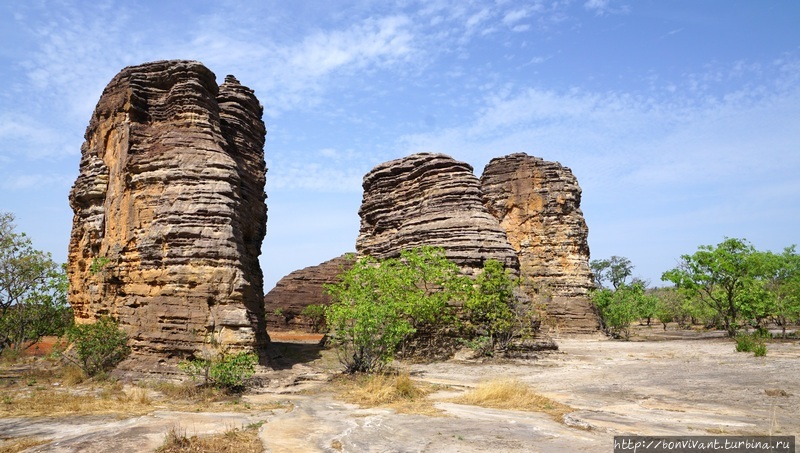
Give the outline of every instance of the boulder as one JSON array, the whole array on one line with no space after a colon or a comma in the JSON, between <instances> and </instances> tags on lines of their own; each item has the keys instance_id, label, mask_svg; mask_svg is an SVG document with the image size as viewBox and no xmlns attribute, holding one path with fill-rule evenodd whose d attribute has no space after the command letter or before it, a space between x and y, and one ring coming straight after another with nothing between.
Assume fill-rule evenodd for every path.
<instances>
[{"instance_id":1,"label":"boulder","mask_svg":"<svg viewBox=\"0 0 800 453\"><path fill-rule=\"evenodd\" d=\"M266 228L264 138L263 109L253 92L230 75L218 87L214 73L197 61L172 60L124 68L105 88L86 131L78 177L68 197L74 213L68 260L69 298L78 323L91 322L106 314L116 319L131 338L132 356L126 363L129 369L161 366L200 351L213 339L231 350L263 350L269 341L264 325L263 278L258 259Z\"/></svg>"}]
</instances>

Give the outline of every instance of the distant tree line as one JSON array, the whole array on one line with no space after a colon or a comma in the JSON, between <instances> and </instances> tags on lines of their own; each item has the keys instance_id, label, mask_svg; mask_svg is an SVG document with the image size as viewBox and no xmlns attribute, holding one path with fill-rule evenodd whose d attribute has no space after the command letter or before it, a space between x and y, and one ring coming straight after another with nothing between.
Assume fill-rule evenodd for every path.
<instances>
[{"instance_id":1,"label":"distant tree line","mask_svg":"<svg viewBox=\"0 0 800 453\"><path fill-rule=\"evenodd\" d=\"M784 336L787 327L800 322L800 258L794 245L785 248L782 253L756 250L746 239L728 238L715 246L703 245L693 254L682 255L679 265L663 273L662 280L674 286L647 289L647 282L634 278L628 282L634 267L628 258L613 256L609 259L591 261L590 266L593 271L597 288L591 295L602 321L604 329L611 335L626 338L630 335L630 326L634 321L641 320L649 325L652 319L657 319L664 325L674 322L680 327L699 324L724 329L731 338L742 330L752 329L764 332L769 323L780 327Z\"/></svg>"}]
</instances>

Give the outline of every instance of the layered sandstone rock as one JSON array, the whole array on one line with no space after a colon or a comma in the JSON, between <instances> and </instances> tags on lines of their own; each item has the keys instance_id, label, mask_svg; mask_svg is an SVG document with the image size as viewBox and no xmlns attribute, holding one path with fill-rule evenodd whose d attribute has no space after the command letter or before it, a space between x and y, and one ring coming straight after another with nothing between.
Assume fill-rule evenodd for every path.
<instances>
[{"instance_id":1,"label":"layered sandstone rock","mask_svg":"<svg viewBox=\"0 0 800 453\"><path fill-rule=\"evenodd\" d=\"M331 304L331 299L324 289L325 284L338 282L338 276L352 267L354 256L350 254L345 254L317 265L294 271L280 279L274 288L267 293L264 298L264 303L267 315L267 327L269 331L291 330L312 332L313 328L309 321L301 315L304 309L310 305L327 305Z\"/></svg>"},{"instance_id":2,"label":"layered sandstone rock","mask_svg":"<svg viewBox=\"0 0 800 453\"><path fill-rule=\"evenodd\" d=\"M235 350L262 348L268 343L264 323L262 274L257 260L266 229L264 138L266 131L261 119L262 108L252 91L229 75L219 87L212 72L196 61L162 61L125 68L108 84L99 101L85 135L79 175L69 195L74 217L69 252L70 300L78 322L89 322L103 315L113 315L132 338L132 363L161 361L188 356L202 348L211 337Z\"/></svg>"},{"instance_id":3,"label":"layered sandstone rock","mask_svg":"<svg viewBox=\"0 0 800 453\"><path fill-rule=\"evenodd\" d=\"M425 245L445 248L446 256L465 270L481 268L486 259L495 259L512 269L518 269L517 257L497 219L491 215L483 204L478 179L474 176L472 166L442 154L420 153L381 164L365 175L363 182L363 200L359 212L361 219L360 233L356 243L357 253L383 259L398 256L401 251Z\"/></svg>"},{"instance_id":4,"label":"layered sandstone rock","mask_svg":"<svg viewBox=\"0 0 800 453\"><path fill-rule=\"evenodd\" d=\"M594 332L598 329L597 317L587 296L590 289L594 286L589 265L588 229L580 209L581 190L571 170L557 163L519 153L491 160L481 178L481 187L486 207L499 221L519 259L521 275L527 283L528 293L540 299L544 298L550 315L563 332L571 333Z\"/></svg>"}]
</instances>

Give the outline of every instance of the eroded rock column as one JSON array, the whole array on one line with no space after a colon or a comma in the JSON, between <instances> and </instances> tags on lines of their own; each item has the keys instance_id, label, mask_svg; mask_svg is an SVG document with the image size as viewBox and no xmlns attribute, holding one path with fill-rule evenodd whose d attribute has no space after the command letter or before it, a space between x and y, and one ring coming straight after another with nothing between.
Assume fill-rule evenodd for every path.
<instances>
[{"instance_id":1,"label":"eroded rock column","mask_svg":"<svg viewBox=\"0 0 800 453\"><path fill-rule=\"evenodd\" d=\"M479 184L471 166L442 154L420 153L381 164L365 175L363 181L364 196L360 209L361 225L356 247L357 253L381 259L399 256L401 251L425 245L444 248L447 257L466 271L482 268L485 261L494 258L515 271L519 268L517 257L498 222L487 210L482 202Z\"/></svg>"},{"instance_id":2,"label":"eroded rock column","mask_svg":"<svg viewBox=\"0 0 800 453\"><path fill-rule=\"evenodd\" d=\"M544 302L556 328L564 333L584 333L598 331L597 318L588 297L588 291L594 287L589 264L588 229L580 208L581 189L571 170L556 162L550 162L520 152L491 160L484 170L480 181L485 205L501 224L520 261L520 271L530 296Z\"/></svg>"},{"instance_id":3,"label":"eroded rock column","mask_svg":"<svg viewBox=\"0 0 800 453\"><path fill-rule=\"evenodd\" d=\"M264 138L266 132L262 119L262 107L252 91L230 76L218 87L214 74L199 62L178 60L156 62L125 68L106 86L87 128L78 177L69 196L74 215L69 251L70 302L78 322L89 322L103 315L112 315L130 335L133 352L129 366L151 366L190 355L206 345L210 336L233 350L262 349L268 342L264 321L262 273L257 259L266 230Z\"/></svg>"}]
</instances>

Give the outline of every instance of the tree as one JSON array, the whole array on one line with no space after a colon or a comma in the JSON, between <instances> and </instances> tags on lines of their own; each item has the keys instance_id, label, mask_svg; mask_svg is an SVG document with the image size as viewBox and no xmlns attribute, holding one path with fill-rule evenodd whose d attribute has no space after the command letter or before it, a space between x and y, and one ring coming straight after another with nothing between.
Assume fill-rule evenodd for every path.
<instances>
[{"instance_id":1,"label":"tree","mask_svg":"<svg viewBox=\"0 0 800 453\"><path fill-rule=\"evenodd\" d=\"M483 272L476 277L474 284L470 284L468 293L464 299L463 307L470 326L476 334L487 337L487 354L496 349L505 349L513 338L516 330L517 315L514 310L515 302L514 290L519 284L518 279L513 278L500 262L488 259L484 265Z\"/></svg>"},{"instance_id":2,"label":"tree","mask_svg":"<svg viewBox=\"0 0 800 453\"><path fill-rule=\"evenodd\" d=\"M110 318L104 317L91 324L74 325L67 333L69 342L73 344L73 349L77 357L76 361L88 376L94 376L112 369L129 355L130 349L127 345L128 338L126 333L119 328L117 323Z\"/></svg>"},{"instance_id":3,"label":"tree","mask_svg":"<svg viewBox=\"0 0 800 453\"><path fill-rule=\"evenodd\" d=\"M610 259L598 260L591 260L590 267L594 275L594 279L595 283L598 288L605 288L604 282L610 283L615 290L621 285L625 283L627 278L631 275L634 267L628 258L616 256L612 256Z\"/></svg>"},{"instance_id":4,"label":"tree","mask_svg":"<svg viewBox=\"0 0 800 453\"><path fill-rule=\"evenodd\" d=\"M330 340L337 349L340 361L348 372L371 372L380 370L395 354L411 340L423 337L437 339L460 329L468 335L488 338L490 350L506 347L509 341L519 332L520 317L514 310L514 289L519 283L496 261L487 259L483 271L474 280L461 274L459 268L447 259L442 248L423 247L401 253L400 257L379 262L368 256L359 258L351 269L342 274L338 283L325 286L334 301L325 311ZM461 324L456 315L458 305L462 307L466 325Z\"/></svg>"},{"instance_id":5,"label":"tree","mask_svg":"<svg viewBox=\"0 0 800 453\"><path fill-rule=\"evenodd\" d=\"M653 308L657 304L655 296L646 294L644 282L636 280L629 285L622 283L614 290L604 288L596 290L591 293L591 298L598 310L605 331L612 336L628 339L630 335L630 324L637 319L652 316Z\"/></svg>"},{"instance_id":6,"label":"tree","mask_svg":"<svg viewBox=\"0 0 800 453\"><path fill-rule=\"evenodd\" d=\"M785 248L782 254L775 254L768 252L763 255L764 269L767 281L766 288L770 291L772 298L772 316L777 325L781 326L784 337L785 335L787 323L800 321L800 255L797 254L795 245Z\"/></svg>"},{"instance_id":7,"label":"tree","mask_svg":"<svg viewBox=\"0 0 800 453\"><path fill-rule=\"evenodd\" d=\"M402 252L400 257L379 262L368 256L360 257L349 270L342 274L339 282L325 286L333 301L326 311L326 322L331 342L336 346L340 361L348 372L370 372L379 370L390 360L402 342L421 329L435 330L439 326L453 322L452 311L447 302L458 288L460 280L457 266L446 259L443 250L429 247L423 247L414 250Z\"/></svg>"},{"instance_id":8,"label":"tree","mask_svg":"<svg viewBox=\"0 0 800 453\"><path fill-rule=\"evenodd\" d=\"M754 247L743 239L727 238L717 246L701 245L693 255L681 255L681 262L678 267L663 273L662 280L671 282L684 293L710 308L720 317L729 336L734 337L739 327L738 321L742 312L752 313L757 305L763 303L767 293L761 290L763 286L759 279L763 274L764 268Z\"/></svg>"},{"instance_id":9,"label":"tree","mask_svg":"<svg viewBox=\"0 0 800 453\"><path fill-rule=\"evenodd\" d=\"M0 350L12 344L20 348L26 341L36 341L44 335L59 335L72 321L71 311L66 301L67 283L65 271L54 262L49 254L34 249L30 239L23 233L16 233L12 214L2 213L0 217Z\"/></svg>"}]
</instances>

